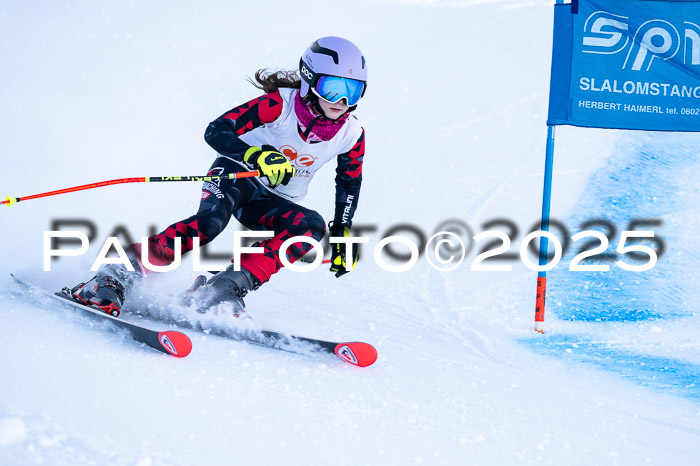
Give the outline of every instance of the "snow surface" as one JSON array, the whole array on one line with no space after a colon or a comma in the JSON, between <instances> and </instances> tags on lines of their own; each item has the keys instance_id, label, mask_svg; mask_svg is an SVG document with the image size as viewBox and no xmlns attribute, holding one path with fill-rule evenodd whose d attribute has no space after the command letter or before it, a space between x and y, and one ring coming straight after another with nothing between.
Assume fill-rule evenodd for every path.
<instances>
[{"instance_id":1,"label":"snow surface","mask_svg":"<svg viewBox=\"0 0 700 466\"><path fill-rule=\"evenodd\" d=\"M135 344L121 334L90 327L88 321L17 298L9 272L53 290L89 278L88 269L106 238L121 225L135 238L191 215L198 204L198 184L124 185L30 201L0 212L0 464L242 465L351 464L695 464L700 453L700 367L697 270L699 139L696 135L609 131L560 127L557 134L552 213L573 235L586 220L606 217L622 230L632 218L659 218L666 252L650 272L569 273L573 248L549 277L546 335L532 332L536 274L514 259L512 272L472 272L469 265L483 245L472 249L464 264L450 272L438 272L423 258L407 273L381 271L366 248L358 270L338 280L322 269L307 273L284 271L246 300L256 323L317 338L368 341L379 349L379 361L363 370L333 359L283 353L188 330L195 347L189 358L175 359ZM85 2L4 2L0 5L1 195L20 196L119 177L204 174L214 154L201 138L208 121L258 93L245 79L261 67L295 68L301 51L318 36L339 35L352 39L365 51L370 69L369 90L358 111L368 134L365 181L355 224L376 226L369 248L396 225L413 224L428 237L446 220L459 219L478 234L491 219L508 218L520 228L510 252L540 217L552 20L550 1L397 1L341 2ZM43 234L55 219L90 219L98 229L88 254L53 261L51 273L42 271ZM189 286L194 276L190 257L177 272L153 278L142 293L148 296L173 294ZM332 216L333 168L326 168L318 175L304 204ZM234 224L209 247L210 252L230 254ZM209 325L231 325L225 315Z\"/></svg>"}]
</instances>

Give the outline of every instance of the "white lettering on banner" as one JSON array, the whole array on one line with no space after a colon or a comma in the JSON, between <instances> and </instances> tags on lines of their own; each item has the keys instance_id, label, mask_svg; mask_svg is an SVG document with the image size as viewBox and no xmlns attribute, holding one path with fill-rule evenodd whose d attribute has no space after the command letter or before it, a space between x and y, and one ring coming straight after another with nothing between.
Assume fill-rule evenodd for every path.
<instances>
[{"instance_id":1,"label":"white lettering on banner","mask_svg":"<svg viewBox=\"0 0 700 466\"><path fill-rule=\"evenodd\" d=\"M670 114L675 115L679 114L684 115L700 115L700 109L681 108L679 112L678 108L672 107L668 107L664 108L660 106L635 104L625 104L613 102L579 100L577 106L581 108L612 111L620 111L638 113L665 114Z\"/></svg>"},{"instance_id":2,"label":"white lettering on banner","mask_svg":"<svg viewBox=\"0 0 700 466\"><path fill-rule=\"evenodd\" d=\"M628 48L622 68L638 71L648 71L655 59L668 60L676 56L683 45L683 52L682 63L686 65L700 66L700 26L685 20L682 25L675 25L663 19L652 19L641 24L633 34L633 41L629 40L630 32L629 17L618 15L604 11L597 11L589 16L584 24L584 33L582 41L582 53L614 55ZM679 29L683 31L683 41Z\"/></svg>"},{"instance_id":3,"label":"white lettering on banner","mask_svg":"<svg viewBox=\"0 0 700 466\"><path fill-rule=\"evenodd\" d=\"M621 84L618 80L602 79L590 77L583 77L579 79L579 87L580 91L605 92L623 94L628 94L686 98L687 99L700 99L700 86L690 86L679 84L633 81L626 81Z\"/></svg>"},{"instance_id":4,"label":"white lettering on banner","mask_svg":"<svg viewBox=\"0 0 700 466\"><path fill-rule=\"evenodd\" d=\"M584 101L579 101L578 107L589 108L604 110L620 110L622 104L618 103L608 102Z\"/></svg>"},{"instance_id":5,"label":"white lettering on banner","mask_svg":"<svg viewBox=\"0 0 700 466\"><path fill-rule=\"evenodd\" d=\"M628 112L651 113L663 113L660 107L656 106L634 105L627 104L623 106L623 110Z\"/></svg>"},{"instance_id":6,"label":"white lettering on banner","mask_svg":"<svg viewBox=\"0 0 700 466\"><path fill-rule=\"evenodd\" d=\"M691 26L685 32L685 47L686 45L685 56L687 59L690 54L690 63L693 65L700 65L700 28L698 25L686 21L685 24ZM690 44L690 50L688 50L688 44Z\"/></svg>"},{"instance_id":7,"label":"white lettering on banner","mask_svg":"<svg viewBox=\"0 0 700 466\"><path fill-rule=\"evenodd\" d=\"M635 57L631 68L633 70L642 70L646 62L647 64L645 71L649 70L654 58L660 58L664 61L674 57L680 48L680 36L676 28L668 22L660 20L653 20L642 24L635 34L631 48L623 65L623 69L627 67L627 63L632 55ZM661 42L659 46L654 45L654 39L660 38ZM643 34L641 40L637 41L640 32ZM639 50L634 54L635 48Z\"/></svg>"},{"instance_id":8,"label":"white lettering on banner","mask_svg":"<svg viewBox=\"0 0 700 466\"><path fill-rule=\"evenodd\" d=\"M606 30L602 28L611 27L623 31L628 30L628 24L606 16L613 16L617 18L625 20L630 18L624 16L620 16L605 12L597 12L589 16L584 26L585 31L589 31L589 23L591 24L590 28L590 32L599 36L583 36L583 45L593 47L598 47L609 50L617 46L624 36L625 42L618 50L610 51L599 51L591 50L585 52L592 53L616 53L624 48L627 44L629 38L621 32Z\"/></svg>"}]
</instances>

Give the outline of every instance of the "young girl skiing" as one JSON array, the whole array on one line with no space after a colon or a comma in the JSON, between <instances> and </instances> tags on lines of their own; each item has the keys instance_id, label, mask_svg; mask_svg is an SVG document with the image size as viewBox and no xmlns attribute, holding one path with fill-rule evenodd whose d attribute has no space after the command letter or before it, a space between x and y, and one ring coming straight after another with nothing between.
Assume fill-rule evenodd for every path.
<instances>
[{"instance_id":1,"label":"young girl skiing","mask_svg":"<svg viewBox=\"0 0 700 466\"><path fill-rule=\"evenodd\" d=\"M261 242L264 253L242 254L239 272L232 265L217 274L194 293L193 298L200 311L220 302L232 301L239 308L243 307L242 298L269 280L282 266L279 256L282 243L290 237L307 236L319 241L325 236L326 224L320 214L296 203L302 200L316 171L334 158L337 162L335 185L335 215L329 226L331 236L349 236L361 184L365 134L357 119L351 115L366 90L367 70L365 59L360 50L348 40L332 36L319 39L309 46L300 59L299 72L255 73L256 84L265 94L227 112L209 124L204 139L218 154L208 175L258 170L262 177L204 183L200 205L196 214L172 225L148 239L148 258L151 265L169 265L175 258L175 238L181 239L180 254L193 249L193 238L198 238L201 245L207 244L223 231L232 216L249 229L273 231L274 236ZM134 282L147 272L141 261L141 243L126 248L133 271L122 265L107 265L90 280L75 287L71 293L77 301L97 307L117 317L124 300ZM357 247L351 259L346 259L343 244L333 244L330 270L338 277L349 271L345 260L357 261ZM291 264L308 252L312 246L299 242L287 248L287 258Z\"/></svg>"}]
</instances>

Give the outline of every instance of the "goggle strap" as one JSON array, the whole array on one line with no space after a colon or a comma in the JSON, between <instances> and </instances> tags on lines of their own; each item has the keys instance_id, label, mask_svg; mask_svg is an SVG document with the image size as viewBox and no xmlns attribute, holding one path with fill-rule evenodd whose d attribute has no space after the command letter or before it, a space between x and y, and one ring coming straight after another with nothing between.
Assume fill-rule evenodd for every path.
<instances>
[{"instance_id":1,"label":"goggle strap","mask_svg":"<svg viewBox=\"0 0 700 466\"><path fill-rule=\"evenodd\" d=\"M317 79L317 75L309 68L303 60L303 58L300 58L299 67L301 78L311 87L315 87Z\"/></svg>"}]
</instances>

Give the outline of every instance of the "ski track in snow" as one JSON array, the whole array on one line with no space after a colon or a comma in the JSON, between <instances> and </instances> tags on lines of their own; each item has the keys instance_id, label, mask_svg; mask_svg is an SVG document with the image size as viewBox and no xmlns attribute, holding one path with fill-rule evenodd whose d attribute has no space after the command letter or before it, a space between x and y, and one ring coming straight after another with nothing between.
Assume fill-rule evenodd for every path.
<instances>
[{"instance_id":1,"label":"ski track in snow","mask_svg":"<svg viewBox=\"0 0 700 466\"><path fill-rule=\"evenodd\" d=\"M688 249L690 238L689 231L697 231L697 222L690 213L698 206L697 178L700 174L700 166L697 162L697 135L637 133L620 137L616 158L609 160L607 166L595 173L567 224L574 225L591 218L590 213L623 228L632 219L660 219L663 225L654 229L665 243L665 251L655 268L646 273L630 273L611 265L610 273L586 272L571 273L556 269L550 276L547 298L553 313L559 318L575 323L565 332L545 339L529 338L524 341L539 351L598 366L639 384L692 399L700 399L700 361L698 351L697 287L691 284L700 262L694 248ZM607 251L614 252L619 231Z\"/></svg>"}]
</instances>

